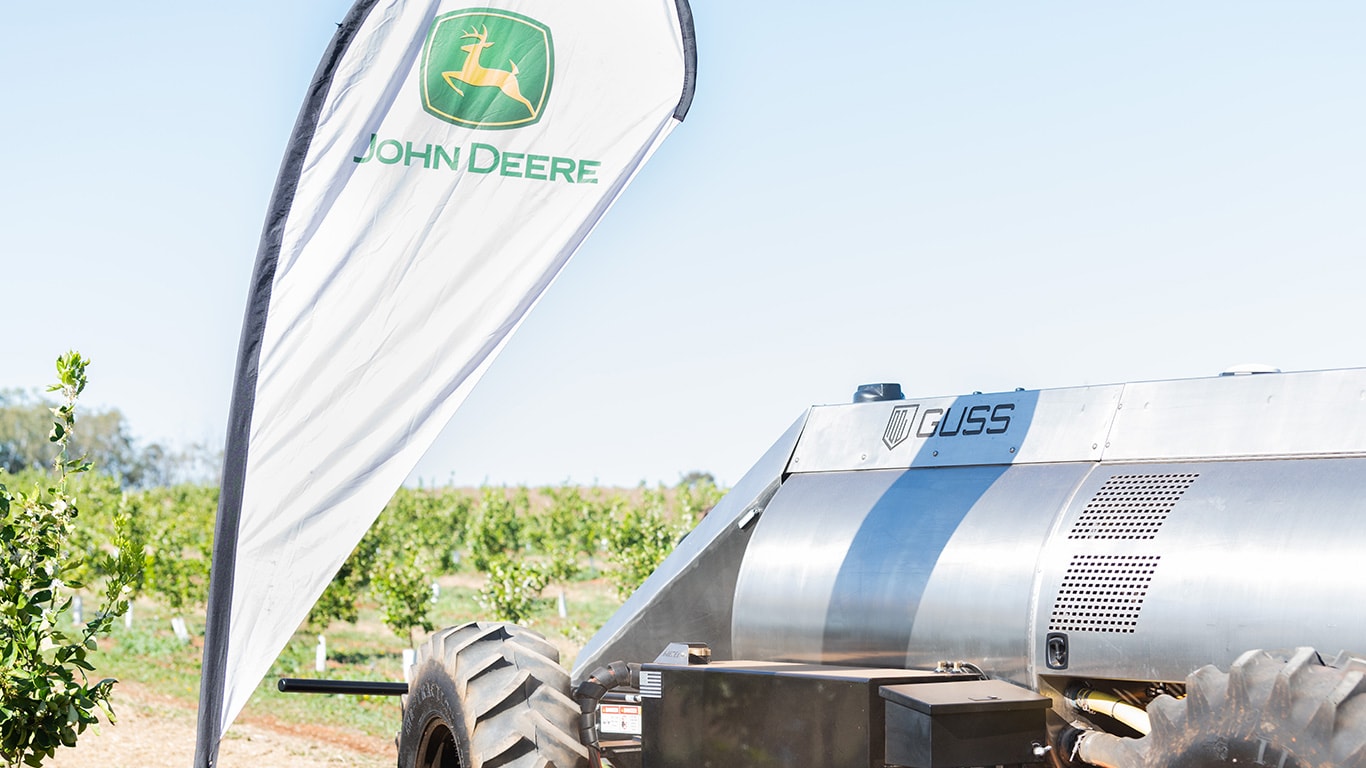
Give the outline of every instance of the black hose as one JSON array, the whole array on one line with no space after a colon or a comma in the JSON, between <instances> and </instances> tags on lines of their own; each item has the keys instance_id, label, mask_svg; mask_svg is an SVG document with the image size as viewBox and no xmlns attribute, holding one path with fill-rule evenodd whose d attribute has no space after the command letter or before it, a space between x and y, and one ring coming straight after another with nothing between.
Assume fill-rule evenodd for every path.
<instances>
[{"instance_id":1,"label":"black hose","mask_svg":"<svg viewBox=\"0 0 1366 768\"><path fill-rule=\"evenodd\" d=\"M616 661L595 670L573 690L573 697L580 707L579 730L580 741L589 748L594 766L599 764L600 747L599 714L598 707L603 697L611 690L624 686L638 689L640 684L640 664Z\"/></svg>"}]
</instances>

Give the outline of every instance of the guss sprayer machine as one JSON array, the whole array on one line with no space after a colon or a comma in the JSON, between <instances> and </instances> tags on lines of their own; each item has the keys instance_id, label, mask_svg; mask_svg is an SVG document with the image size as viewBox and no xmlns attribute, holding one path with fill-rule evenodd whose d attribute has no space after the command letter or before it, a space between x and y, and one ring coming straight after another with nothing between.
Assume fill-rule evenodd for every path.
<instances>
[{"instance_id":1,"label":"guss sprayer machine","mask_svg":"<svg viewBox=\"0 0 1366 768\"><path fill-rule=\"evenodd\" d=\"M1351 653L1366 651L1366 369L1299 373L1265 373L1050 390L907 398L895 384L860 387L852 404L813 407L786 432L582 651L572 676L557 665L555 650L536 633L513 625L477 623L442 630L422 649L404 704L399 765L425 768L501 766L696 768L1054 765L1149 766L1366 766L1365 665Z\"/></svg>"}]
</instances>

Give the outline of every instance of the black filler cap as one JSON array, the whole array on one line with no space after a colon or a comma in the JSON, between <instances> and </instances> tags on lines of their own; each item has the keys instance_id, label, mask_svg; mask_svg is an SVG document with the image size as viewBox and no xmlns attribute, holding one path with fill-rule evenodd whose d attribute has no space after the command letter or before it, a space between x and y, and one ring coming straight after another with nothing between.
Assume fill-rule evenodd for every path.
<instances>
[{"instance_id":1,"label":"black filler cap","mask_svg":"<svg viewBox=\"0 0 1366 768\"><path fill-rule=\"evenodd\" d=\"M853 397L853 403L889 401L905 399L900 383L874 383L859 385Z\"/></svg>"}]
</instances>

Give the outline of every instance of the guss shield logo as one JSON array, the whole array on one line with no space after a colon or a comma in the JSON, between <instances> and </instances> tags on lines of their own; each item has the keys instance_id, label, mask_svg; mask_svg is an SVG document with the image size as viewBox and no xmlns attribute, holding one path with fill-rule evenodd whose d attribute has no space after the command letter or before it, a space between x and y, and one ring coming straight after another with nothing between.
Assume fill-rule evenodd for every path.
<instances>
[{"instance_id":1,"label":"guss shield logo","mask_svg":"<svg viewBox=\"0 0 1366 768\"><path fill-rule=\"evenodd\" d=\"M919 404L896 406L892 411L883 435L883 443L889 450L894 449L903 442L911 435L914 425L914 421L919 409Z\"/></svg>"},{"instance_id":2,"label":"guss shield logo","mask_svg":"<svg viewBox=\"0 0 1366 768\"><path fill-rule=\"evenodd\" d=\"M439 119L468 128L507 129L535 124L540 118L550 95L553 76L553 45L549 27L533 19L510 11L475 7L441 15L434 20L422 51L420 83L424 110Z\"/></svg>"}]
</instances>

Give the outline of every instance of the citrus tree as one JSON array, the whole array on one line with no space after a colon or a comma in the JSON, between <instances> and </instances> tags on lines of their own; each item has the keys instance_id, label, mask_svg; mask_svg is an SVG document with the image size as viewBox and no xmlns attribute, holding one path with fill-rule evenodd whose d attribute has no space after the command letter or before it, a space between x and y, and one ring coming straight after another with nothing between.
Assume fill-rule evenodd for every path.
<instances>
[{"instance_id":1,"label":"citrus tree","mask_svg":"<svg viewBox=\"0 0 1366 768\"><path fill-rule=\"evenodd\" d=\"M668 502L662 490L642 489L642 503L637 507L629 507L607 530L609 560L617 566L611 575L619 597L624 600L644 582L664 560L691 527L693 521L688 517L678 524L670 524L666 518Z\"/></svg>"},{"instance_id":2,"label":"citrus tree","mask_svg":"<svg viewBox=\"0 0 1366 768\"><path fill-rule=\"evenodd\" d=\"M12 491L0 483L0 758L7 766L39 766L61 746L71 747L101 709L113 720L110 704L113 679L91 680L98 637L107 634L113 621L129 608L130 586L138 576L141 549L131 541L127 516L117 518L110 549L93 556L105 558L103 597L93 620L71 633L58 628L70 624L69 613L80 572L89 572L71 540L79 502L68 490L68 478L91 469L86 457L70 458L66 451L76 427L75 402L87 384L86 359L71 351L57 360L58 382L50 391L60 391L61 403L54 408L50 439L57 449L51 480L28 491Z\"/></svg>"}]
</instances>

